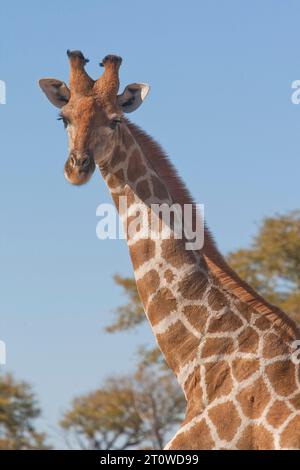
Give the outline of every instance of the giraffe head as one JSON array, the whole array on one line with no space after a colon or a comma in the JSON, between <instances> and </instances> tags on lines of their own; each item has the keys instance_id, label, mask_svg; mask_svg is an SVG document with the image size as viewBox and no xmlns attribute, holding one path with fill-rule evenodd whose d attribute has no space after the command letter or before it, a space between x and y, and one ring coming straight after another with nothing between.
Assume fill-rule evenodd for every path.
<instances>
[{"instance_id":1,"label":"giraffe head","mask_svg":"<svg viewBox=\"0 0 300 470\"><path fill-rule=\"evenodd\" d=\"M119 68L123 59L114 55L107 55L100 64L104 68L104 72L96 82L86 73L85 65L89 62L80 51L68 51L67 52L70 63L70 86L59 80L51 78L44 78L39 81L40 86L52 104L60 109L59 119L63 122L68 134L69 144L69 154L64 169L65 178L72 184L79 185L86 183L90 178L95 169L95 165L110 159L120 139L120 129L122 122L123 113L132 112L140 106L147 95L150 87L146 84L133 83L127 86L122 94L118 95L119 85Z\"/></svg>"}]
</instances>

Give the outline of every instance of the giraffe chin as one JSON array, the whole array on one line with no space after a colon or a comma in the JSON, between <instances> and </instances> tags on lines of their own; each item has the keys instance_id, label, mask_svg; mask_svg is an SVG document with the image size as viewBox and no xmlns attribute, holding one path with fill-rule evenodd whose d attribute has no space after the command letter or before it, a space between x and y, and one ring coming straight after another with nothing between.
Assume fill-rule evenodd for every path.
<instances>
[{"instance_id":1,"label":"giraffe chin","mask_svg":"<svg viewBox=\"0 0 300 470\"><path fill-rule=\"evenodd\" d=\"M64 175L66 180L71 184L77 186L81 186L87 183L91 178L94 172L94 168L93 170L88 170L87 172L79 171L72 171L70 174L65 168Z\"/></svg>"}]
</instances>

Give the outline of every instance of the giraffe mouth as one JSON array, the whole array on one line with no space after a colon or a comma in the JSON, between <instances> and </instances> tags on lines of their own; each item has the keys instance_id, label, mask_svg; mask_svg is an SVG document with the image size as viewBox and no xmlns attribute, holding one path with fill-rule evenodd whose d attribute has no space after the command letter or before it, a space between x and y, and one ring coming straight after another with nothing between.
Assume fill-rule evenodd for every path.
<instances>
[{"instance_id":1,"label":"giraffe mouth","mask_svg":"<svg viewBox=\"0 0 300 470\"><path fill-rule=\"evenodd\" d=\"M83 166L79 167L72 167L70 164L69 159L66 163L64 169L64 175L67 181L73 185L75 185L79 186L84 184L88 182L93 174L96 166L93 158L91 158L87 164Z\"/></svg>"}]
</instances>

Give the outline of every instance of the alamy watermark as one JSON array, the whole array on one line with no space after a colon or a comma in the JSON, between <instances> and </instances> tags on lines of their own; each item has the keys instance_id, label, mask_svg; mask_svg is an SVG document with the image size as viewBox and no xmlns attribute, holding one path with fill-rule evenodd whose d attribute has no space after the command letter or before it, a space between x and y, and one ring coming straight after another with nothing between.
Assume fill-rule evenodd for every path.
<instances>
[{"instance_id":1,"label":"alamy watermark","mask_svg":"<svg viewBox=\"0 0 300 470\"><path fill-rule=\"evenodd\" d=\"M300 102L300 80L294 80L291 85L291 88L294 90L291 96L291 100L293 104L298 105Z\"/></svg>"},{"instance_id":2,"label":"alamy watermark","mask_svg":"<svg viewBox=\"0 0 300 470\"><path fill-rule=\"evenodd\" d=\"M0 105L2 105L6 104L6 85L4 81L2 80L0 80ZM0 340L0 366L6 364L6 346L4 341Z\"/></svg>"},{"instance_id":3,"label":"alamy watermark","mask_svg":"<svg viewBox=\"0 0 300 470\"><path fill-rule=\"evenodd\" d=\"M4 81L2 80L0 80L0 105L2 105L6 104L6 85ZM6 364L6 346L4 341L0 340L0 366Z\"/></svg>"},{"instance_id":4,"label":"alamy watermark","mask_svg":"<svg viewBox=\"0 0 300 470\"><path fill-rule=\"evenodd\" d=\"M6 345L4 341L0 340L0 366L6 364Z\"/></svg>"},{"instance_id":5,"label":"alamy watermark","mask_svg":"<svg viewBox=\"0 0 300 470\"><path fill-rule=\"evenodd\" d=\"M2 105L6 104L6 85L4 81L2 80L0 80L0 105Z\"/></svg>"},{"instance_id":6,"label":"alamy watermark","mask_svg":"<svg viewBox=\"0 0 300 470\"><path fill-rule=\"evenodd\" d=\"M111 239L127 239L131 241L143 239L161 240L172 239L183 239L185 243L185 250L200 250L204 244L204 206L201 204L186 204L182 205L175 203L170 205L166 203L146 205L142 202L129 205L127 196L120 196L118 202L118 209L120 218L122 222L120 225L117 212L113 204L100 204L96 210L96 215L102 219L97 223L96 232L97 236L100 240Z\"/></svg>"}]
</instances>

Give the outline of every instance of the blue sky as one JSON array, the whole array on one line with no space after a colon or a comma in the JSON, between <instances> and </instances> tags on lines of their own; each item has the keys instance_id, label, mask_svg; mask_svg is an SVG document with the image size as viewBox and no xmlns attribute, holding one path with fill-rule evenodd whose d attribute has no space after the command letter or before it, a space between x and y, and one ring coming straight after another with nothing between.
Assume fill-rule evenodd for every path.
<instances>
[{"instance_id":1,"label":"blue sky","mask_svg":"<svg viewBox=\"0 0 300 470\"><path fill-rule=\"evenodd\" d=\"M112 310L125 300L111 278L116 273L130 276L132 272L125 241L99 241L96 237L96 206L102 202L111 202L107 190L98 173L86 187L74 188L63 179L63 166L67 152L66 137L62 124L56 121L57 112L46 100L37 86L37 79L49 76L67 80L69 74L66 49L81 49L90 60L87 71L96 78L101 71L97 63L109 52L122 55L121 88L134 81L148 82L152 87L149 99L131 118L157 139L167 151L198 203L204 203L208 223L223 253L249 244L259 222L264 216L299 208L300 190L300 107L291 103L291 81L300 79L299 30L300 4L296 1L269 0L245 2L229 0L150 1L116 0L56 1L48 2L11 0L1 3L0 78L7 84L7 104L0 106L0 191L1 230L0 235L0 338L7 344L7 366L2 369L32 383L40 399L44 412L41 424L57 446L65 445L55 426L72 397L95 388L108 375L130 371L134 365L136 345L153 340L148 327L132 334L109 335L102 330L112 319Z\"/></svg>"}]
</instances>

